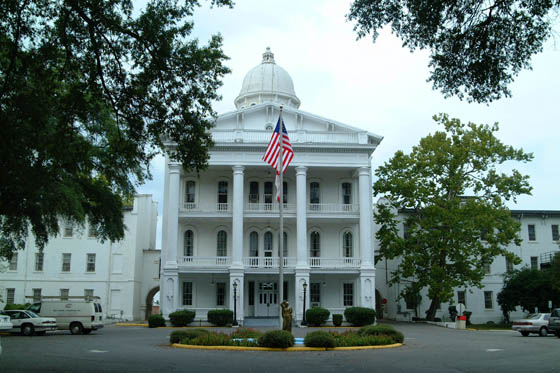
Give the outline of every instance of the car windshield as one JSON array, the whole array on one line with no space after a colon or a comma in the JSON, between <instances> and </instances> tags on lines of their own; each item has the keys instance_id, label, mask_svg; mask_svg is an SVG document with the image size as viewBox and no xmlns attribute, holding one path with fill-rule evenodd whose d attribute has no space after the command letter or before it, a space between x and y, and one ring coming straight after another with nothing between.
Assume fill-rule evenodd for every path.
<instances>
[{"instance_id":1,"label":"car windshield","mask_svg":"<svg viewBox=\"0 0 560 373\"><path fill-rule=\"evenodd\" d=\"M26 311L27 314L32 318L38 318L41 316L39 316L33 312L31 311Z\"/></svg>"},{"instance_id":2,"label":"car windshield","mask_svg":"<svg viewBox=\"0 0 560 373\"><path fill-rule=\"evenodd\" d=\"M542 314L531 314L526 318L529 319L539 319L541 315Z\"/></svg>"}]
</instances>

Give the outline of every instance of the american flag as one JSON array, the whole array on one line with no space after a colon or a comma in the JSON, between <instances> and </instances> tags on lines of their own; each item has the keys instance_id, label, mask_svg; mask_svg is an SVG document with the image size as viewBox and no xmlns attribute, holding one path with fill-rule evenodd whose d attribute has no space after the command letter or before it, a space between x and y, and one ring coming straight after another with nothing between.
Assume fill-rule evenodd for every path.
<instances>
[{"instance_id":1,"label":"american flag","mask_svg":"<svg viewBox=\"0 0 560 373\"><path fill-rule=\"evenodd\" d=\"M265 162L271 165L276 171L277 200L280 201L279 186L279 164L280 144L279 140L280 136L280 125L282 124L283 141L282 146L282 169L285 174L287 168L292 160L294 155L291 143L290 142L287 131L284 125L283 120L279 117L277 125L273 133L264 155L262 158Z\"/></svg>"}]
</instances>

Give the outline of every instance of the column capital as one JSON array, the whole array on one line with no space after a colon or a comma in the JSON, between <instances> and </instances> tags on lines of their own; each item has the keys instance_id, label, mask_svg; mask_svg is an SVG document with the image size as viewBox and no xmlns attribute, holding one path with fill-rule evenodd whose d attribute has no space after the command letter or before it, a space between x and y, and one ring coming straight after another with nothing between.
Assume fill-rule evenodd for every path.
<instances>
[{"instance_id":1,"label":"column capital","mask_svg":"<svg viewBox=\"0 0 560 373\"><path fill-rule=\"evenodd\" d=\"M177 162L170 162L168 165L168 169L170 174L180 173L182 168L182 164Z\"/></svg>"},{"instance_id":2,"label":"column capital","mask_svg":"<svg viewBox=\"0 0 560 373\"><path fill-rule=\"evenodd\" d=\"M234 165L232 167L234 174L243 174L245 167L241 165Z\"/></svg>"},{"instance_id":3,"label":"column capital","mask_svg":"<svg viewBox=\"0 0 560 373\"><path fill-rule=\"evenodd\" d=\"M356 174L357 172L358 176L370 176L371 168L369 167L360 167L356 169Z\"/></svg>"},{"instance_id":4,"label":"column capital","mask_svg":"<svg viewBox=\"0 0 560 373\"><path fill-rule=\"evenodd\" d=\"M308 168L304 166L297 166L296 168L295 166L296 174L297 175L306 175L306 173Z\"/></svg>"}]
</instances>

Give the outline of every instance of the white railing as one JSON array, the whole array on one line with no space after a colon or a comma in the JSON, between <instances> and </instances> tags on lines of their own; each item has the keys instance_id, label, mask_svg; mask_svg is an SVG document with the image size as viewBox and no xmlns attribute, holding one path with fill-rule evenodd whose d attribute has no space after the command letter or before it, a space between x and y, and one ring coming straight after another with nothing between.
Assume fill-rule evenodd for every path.
<instances>
[{"instance_id":1,"label":"white railing","mask_svg":"<svg viewBox=\"0 0 560 373\"><path fill-rule=\"evenodd\" d=\"M322 203L317 204L309 203L308 206L308 212L331 213L359 213L359 204L320 204Z\"/></svg>"},{"instance_id":2,"label":"white railing","mask_svg":"<svg viewBox=\"0 0 560 373\"><path fill-rule=\"evenodd\" d=\"M250 203L246 204L246 208L245 211L250 212L279 212L279 205L276 201L273 203ZM295 212L296 208L295 204L284 203L283 206L283 212Z\"/></svg>"},{"instance_id":3,"label":"white railing","mask_svg":"<svg viewBox=\"0 0 560 373\"><path fill-rule=\"evenodd\" d=\"M360 268L361 263L361 259L357 258L332 258L312 257L308 257L308 265L312 268L335 269Z\"/></svg>"},{"instance_id":4,"label":"white railing","mask_svg":"<svg viewBox=\"0 0 560 373\"><path fill-rule=\"evenodd\" d=\"M246 268L279 268L279 264L280 262L279 257L243 257L243 263ZM284 257L283 267L295 267L296 262L296 258L292 257Z\"/></svg>"},{"instance_id":5,"label":"white railing","mask_svg":"<svg viewBox=\"0 0 560 373\"><path fill-rule=\"evenodd\" d=\"M359 144L359 134L355 133L333 132L301 132L291 131L289 135L292 143L330 143L353 144ZM261 143L265 144L269 142L271 135L271 131L230 131L232 130L222 131L216 130L212 132L212 139L217 143L233 143L237 142L250 143Z\"/></svg>"},{"instance_id":6,"label":"white railing","mask_svg":"<svg viewBox=\"0 0 560 373\"><path fill-rule=\"evenodd\" d=\"M206 204L188 203L184 203L183 206L182 211L189 212L204 212L208 213L219 212L231 212L231 207L229 203L220 203L212 204L208 203Z\"/></svg>"},{"instance_id":7,"label":"white railing","mask_svg":"<svg viewBox=\"0 0 560 373\"><path fill-rule=\"evenodd\" d=\"M218 267L222 267L231 265L231 257L221 257L223 256L217 257L189 256L182 256L180 262L180 264L184 266Z\"/></svg>"}]
</instances>

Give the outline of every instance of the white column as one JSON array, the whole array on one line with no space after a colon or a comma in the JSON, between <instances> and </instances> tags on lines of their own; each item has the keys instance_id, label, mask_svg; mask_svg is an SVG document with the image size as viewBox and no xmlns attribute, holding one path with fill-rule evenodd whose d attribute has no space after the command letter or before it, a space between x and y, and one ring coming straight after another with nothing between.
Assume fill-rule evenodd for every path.
<instances>
[{"instance_id":1,"label":"white column","mask_svg":"<svg viewBox=\"0 0 560 373\"><path fill-rule=\"evenodd\" d=\"M166 247L162 248L166 251L165 260L166 258L165 267L170 268L176 268L178 256L177 254L178 236L178 216L180 200L180 178L181 164L169 164L169 183L167 192L168 200L167 210L162 213L167 216L167 229L164 233L166 236Z\"/></svg>"},{"instance_id":2,"label":"white column","mask_svg":"<svg viewBox=\"0 0 560 373\"><path fill-rule=\"evenodd\" d=\"M307 168L299 165L296 169L296 200L297 204L296 211L297 237L297 259L296 268L304 269L308 268L307 247L307 186L306 187L307 181L306 176Z\"/></svg>"},{"instance_id":3,"label":"white column","mask_svg":"<svg viewBox=\"0 0 560 373\"><path fill-rule=\"evenodd\" d=\"M360 246L361 264L362 268L373 269L373 258L372 235L372 207L370 203L371 200L370 195L372 192L370 182L370 167L363 167L358 169L359 181L359 193L360 215L359 229L360 231Z\"/></svg>"},{"instance_id":4,"label":"white column","mask_svg":"<svg viewBox=\"0 0 560 373\"><path fill-rule=\"evenodd\" d=\"M243 249L243 226L244 200L243 196L244 184L244 167L237 165L232 167L233 169L233 192L232 227L232 267L239 268L243 267L242 259Z\"/></svg>"},{"instance_id":5,"label":"white column","mask_svg":"<svg viewBox=\"0 0 560 373\"><path fill-rule=\"evenodd\" d=\"M300 324L303 319L303 283L307 284L306 295L306 299L305 304L306 310L310 308L310 292L309 271L296 271L295 278L295 304L293 308L294 316L297 324Z\"/></svg>"}]
</instances>

